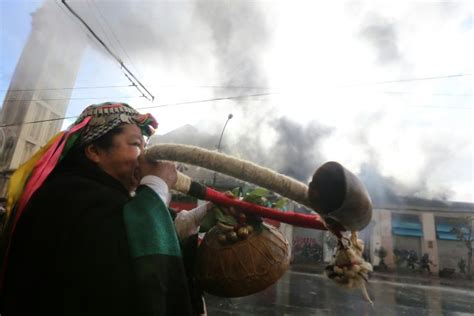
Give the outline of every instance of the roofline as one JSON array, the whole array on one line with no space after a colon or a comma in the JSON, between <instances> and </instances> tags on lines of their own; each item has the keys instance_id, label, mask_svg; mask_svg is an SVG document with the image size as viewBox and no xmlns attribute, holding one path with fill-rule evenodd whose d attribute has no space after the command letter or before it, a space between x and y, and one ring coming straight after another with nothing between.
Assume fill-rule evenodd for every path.
<instances>
[{"instance_id":1,"label":"roofline","mask_svg":"<svg viewBox=\"0 0 474 316\"><path fill-rule=\"evenodd\" d=\"M431 206L423 206L403 205L405 206L389 204L385 205L374 205L374 209L381 209L397 211L405 211L426 212L451 213L470 213L474 216L474 204L470 203L466 203L467 204L465 208L459 206L453 207L445 206L447 207ZM470 209L469 205L470 204Z\"/></svg>"}]
</instances>

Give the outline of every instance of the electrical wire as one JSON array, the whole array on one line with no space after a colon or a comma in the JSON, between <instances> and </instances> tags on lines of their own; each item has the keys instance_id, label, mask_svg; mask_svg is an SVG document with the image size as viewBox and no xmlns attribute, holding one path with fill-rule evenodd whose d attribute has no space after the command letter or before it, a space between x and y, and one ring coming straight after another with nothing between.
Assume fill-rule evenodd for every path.
<instances>
[{"instance_id":1,"label":"electrical wire","mask_svg":"<svg viewBox=\"0 0 474 316\"><path fill-rule=\"evenodd\" d=\"M261 94L242 95L238 96L224 97L208 99L199 100L182 102L157 105L144 107L138 107L135 109L140 110L154 108L168 107L171 106L184 105L191 104L204 103L218 101L231 100L248 98L255 97L266 96L275 94L277 93L259 93Z\"/></svg>"},{"instance_id":2,"label":"electrical wire","mask_svg":"<svg viewBox=\"0 0 474 316\"><path fill-rule=\"evenodd\" d=\"M114 99L126 99L141 98L144 96L123 96L119 97L116 96L112 97L87 97L67 98L58 98L38 99L11 99L3 101L5 102L15 102L20 101L25 102L29 101L33 102L34 101L52 101L73 100L83 100L104 99L109 99L107 100Z\"/></svg>"},{"instance_id":3,"label":"electrical wire","mask_svg":"<svg viewBox=\"0 0 474 316\"><path fill-rule=\"evenodd\" d=\"M473 75L469 73L464 74L443 75L426 77L410 78L391 80L380 81L361 83L354 83L334 85L336 87L342 88L349 87L353 87L371 85L378 85L394 83L412 82L421 81L432 80L453 78L460 77L467 77ZM178 88L182 87L197 88L225 89L249 89L270 90L268 89L277 90L282 90L278 87L251 86L231 86L209 85L189 85L185 86L181 85L174 85L168 84L166 85L155 85L158 87L173 87Z\"/></svg>"},{"instance_id":4,"label":"electrical wire","mask_svg":"<svg viewBox=\"0 0 474 316\"><path fill-rule=\"evenodd\" d=\"M108 42L110 46L112 46L113 49L116 50L116 48L114 44L113 44L103 26L102 25L100 16L99 18L93 13L92 14L97 22L98 25ZM92 5L89 0L84 1L86 2L92 13L94 10L94 8L92 6Z\"/></svg>"},{"instance_id":5,"label":"electrical wire","mask_svg":"<svg viewBox=\"0 0 474 316\"><path fill-rule=\"evenodd\" d=\"M472 76L472 74L468 73L464 74L460 74L448 75L438 76L426 77L416 78L412 78L393 80L381 81L377 82L359 83L343 85L338 86L340 87L353 87L369 85L377 85L395 83L411 82L416 81L421 81L432 80L443 79L461 77Z\"/></svg>"},{"instance_id":6,"label":"electrical wire","mask_svg":"<svg viewBox=\"0 0 474 316\"><path fill-rule=\"evenodd\" d=\"M244 95L216 98L199 100L182 102L172 103L157 105L142 107L137 107L136 110L141 110L155 108L184 105L211 102L227 100L231 100L247 98L265 96L271 95L276 93L264 93L260 94ZM73 119L79 116L71 116L69 117L65 117L52 119L32 121L20 123L15 123L0 125L0 128L7 127L38 123L69 119ZM472 107L454 106L444 106L422 105L415 105L404 107L407 108L414 108L418 107L423 108L434 108L455 109L472 110ZM130 97L133 98L138 98L136 97Z\"/></svg>"},{"instance_id":7,"label":"electrical wire","mask_svg":"<svg viewBox=\"0 0 474 316\"><path fill-rule=\"evenodd\" d=\"M150 106L146 107L137 107L136 110L164 107L190 104L197 103L203 103L207 102L227 100L247 98L254 97L270 95L267 92L266 94L244 95L219 98L207 99L203 100L191 101L175 103L166 104ZM38 123L54 121L60 120L77 118L79 116L70 116L72 117L53 118L55 119L39 120L19 123L15 123L0 125L0 128L7 127L24 125Z\"/></svg>"},{"instance_id":8,"label":"electrical wire","mask_svg":"<svg viewBox=\"0 0 474 316\"><path fill-rule=\"evenodd\" d=\"M374 93L392 94L397 95L409 95L413 94L428 95L441 96L460 97L469 97L474 95L472 94L464 94L444 93L426 93L422 92L406 91L384 91L376 92L376 90Z\"/></svg>"},{"instance_id":9,"label":"electrical wire","mask_svg":"<svg viewBox=\"0 0 474 316\"><path fill-rule=\"evenodd\" d=\"M59 9L64 15L63 18L66 17L69 19L71 13L64 8L64 7L60 5L59 1L62 1L60 0L54 0L55 3ZM97 45L97 42L93 40L90 36L86 35L87 40L91 42L92 45ZM73 23L75 23L80 27L82 27L82 25L80 25L80 22L75 21L77 20L73 20Z\"/></svg>"},{"instance_id":10,"label":"electrical wire","mask_svg":"<svg viewBox=\"0 0 474 316\"><path fill-rule=\"evenodd\" d=\"M23 125L27 125L31 124L47 122L63 120L78 118L80 116L72 116L68 117L65 117L48 119L33 121L26 122L20 123L15 123L0 125L0 128L7 127L18 126Z\"/></svg>"},{"instance_id":11,"label":"electrical wire","mask_svg":"<svg viewBox=\"0 0 474 316\"><path fill-rule=\"evenodd\" d=\"M173 88L199 88L222 89L244 89L267 90L279 90L275 87L249 86L230 86L208 85L174 85L170 84L168 85L156 85L156 87ZM102 86L70 87L58 88L14 89L0 89L0 91L29 91L58 90L65 90L88 89L117 88L134 87L137 85L134 84L127 85L118 85ZM429 80L450 78L464 76L471 76L471 74L462 74L460 75L451 75L431 77L419 78L411 78L399 80L393 80L369 83L361 84L362 85L368 85L372 84L376 85L381 84L399 82L407 82ZM461 96L472 96L472 94L461 94L439 93L428 93L431 95L438 95ZM383 91L378 93L397 94L413 94L417 92L414 92ZM345 86L359 85L357 84L349 84Z\"/></svg>"},{"instance_id":12,"label":"electrical wire","mask_svg":"<svg viewBox=\"0 0 474 316\"><path fill-rule=\"evenodd\" d=\"M410 105L412 106L407 106L407 108L436 108L453 109L461 109L470 110L474 109L471 107L459 106L453 105L455 106L445 106L427 105Z\"/></svg>"},{"instance_id":13,"label":"electrical wire","mask_svg":"<svg viewBox=\"0 0 474 316\"><path fill-rule=\"evenodd\" d=\"M66 7L87 29L94 37L106 50L120 65L123 70L134 79L134 83L136 82L142 89L146 91L149 96L151 97L151 101L153 101L155 97L149 91L135 76L126 66L122 60L114 53L113 53L107 45L102 41L85 21L66 3L66 0L61 0L62 2Z\"/></svg>"},{"instance_id":14,"label":"electrical wire","mask_svg":"<svg viewBox=\"0 0 474 316\"><path fill-rule=\"evenodd\" d=\"M63 90L70 90L91 89L96 89L115 88L119 88L134 87L134 85L129 84L131 85L120 85L100 86L94 86L76 87L72 87L52 88L45 88L25 89L1 89L0 91L22 92L25 91L42 91Z\"/></svg>"},{"instance_id":15,"label":"electrical wire","mask_svg":"<svg viewBox=\"0 0 474 316\"><path fill-rule=\"evenodd\" d=\"M136 71L137 71L139 75L143 77L142 73L140 71L136 66L116 35L112 28L108 22L107 18L105 17L97 4L94 0L90 0L92 4L96 7L97 11L105 23L107 27L110 31L113 37L130 62L130 63Z\"/></svg>"}]
</instances>

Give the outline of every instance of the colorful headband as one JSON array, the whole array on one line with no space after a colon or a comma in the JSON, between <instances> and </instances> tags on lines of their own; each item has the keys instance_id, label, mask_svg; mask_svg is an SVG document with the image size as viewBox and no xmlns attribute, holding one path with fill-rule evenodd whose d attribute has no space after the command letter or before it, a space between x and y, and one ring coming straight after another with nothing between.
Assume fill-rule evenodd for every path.
<instances>
[{"instance_id":1,"label":"colorful headband","mask_svg":"<svg viewBox=\"0 0 474 316\"><path fill-rule=\"evenodd\" d=\"M158 125L154 117L150 114L141 114L127 104L123 103L117 103L108 102L100 104L88 106L81 114L74 124L75 125L79 124L87 117L91 117L90 121L81 132L79 139L79 144L84 145L90 143L99 138L118 126L124 123L131 124L135 124L141 128L143 134L147 136L151 136Z\"/></svg>"}]
</instances>

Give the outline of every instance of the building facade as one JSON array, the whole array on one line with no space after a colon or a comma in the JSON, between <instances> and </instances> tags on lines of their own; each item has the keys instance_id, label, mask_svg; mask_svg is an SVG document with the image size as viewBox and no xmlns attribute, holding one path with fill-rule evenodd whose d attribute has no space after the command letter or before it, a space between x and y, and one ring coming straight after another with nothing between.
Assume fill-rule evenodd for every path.
<instances>
[{"instance_id":1,"label":"building facade","mask_svg":"<svg viewBox=\"0 0 474 316\"><path fill-rule=\"evenodd\" d=\"M474 204L468 203L461 203L439 202L434 205L433 201L426 201L425 206L418 205L399 207L394 206L375 209L373 219L373 233L370 241L371 259L375 266L381 262L377 251L383 246L387 254L384 260L389 269L408 267L407 256L413 256L412 261L419 260L427 254L431 262L430 267L432 272L437 273L441 271L459 271L460 261L468 262L468 249L465 242L455 232L456 228L463 232L465 240L474 237L471 233L474 229Z\"/></svg>"},{"instance_id":2,"label":"building facade","mask_svg":"<svg viewBox=\"0 0 474 316\"><path fill-rule=\"evenodd\" d=\"M28 159L56 133L60 130L69 102L86 45L86 38L78 27L65 17L63 13L53 1L45 1L42 7L32 14L32 30L25 46L19 59L6 94L0 114L0 196L4 196L9 172L15 169ZM34 121L44 121L37 123L28 123ZM67 40L72 38L76 40Z\"/></svg>"}]
</instances>

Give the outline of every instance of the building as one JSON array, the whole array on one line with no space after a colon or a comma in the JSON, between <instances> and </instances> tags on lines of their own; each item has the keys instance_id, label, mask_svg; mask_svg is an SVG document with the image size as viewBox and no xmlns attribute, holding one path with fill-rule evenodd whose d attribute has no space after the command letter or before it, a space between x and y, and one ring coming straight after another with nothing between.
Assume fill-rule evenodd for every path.
<instances>
[{"instance_id":1,"label":"building","mask_svg":"<svg viewBox=\"0 0 474 316\"><path fill-rule=\"evenodd\" d=\"M381 261L377 254L377 250L383 247L388 254L384 260L389 268L394 269L406 266L404 254L411 251L419 258L427 253L433 264L431 268L434 273L445 270L453 270L458 271L458 264L462 258L466 262L468 261L467 254L467 248L464 242L460 240L452 230L456 227L462 229L465 234L465 238L469 238L468 232L474 230L474 204L466 203L428 200L413 198L405 198L397 204L389 204L382 206L377 206L374 212L370 246L372 262L376 265Z\"/></svg>"},{"instance_id":2,"label":"building","mask_svg":"<svg viewBox=\"0 0 474 316\"><path fill-rule=\"evenodd\" d=\"M32 14L32 30L15 69L9 88L6 94L0 114L0 132L0 196L4 196L9 172L15 169L28 159L56 133L60 130L62 123L60 119L65 116L68 104L80 65L82 56L86 46L86 38L71 21L66 19L63 13L53 1L45 1L41 8ZM40 123L30 124L26 122L48 120ZM76 40L66 40L72 37Z\"/></svg>"},{"instance_id":3,"label":"building","mask_svg":"<svg viewBox=\"0 0 474 316\"><path fill-rule=\"evenodd\" d=\"M364 230L359 233L366 246L365 257L375 266L379 266L382 260L379 256L381 247L386 251L384 262L389 270L409 270L407 257L409 253L413 257L414 269L419 269L422 255L427 254L432 263L431 270L436 275L440 272L460 272L459 263L463 259L467 266L468 258L468 250L465 242L460 240L458 236L453 232L453 228L459 227L463 232L467 240L471 231L471 240L474 244L474 203L468 203L441 201L413 198L392 197L391 201L377 202L374 205L372 221ZM327 232L317 231L293 227L291 237L287 236L293 245L293 263L314 264L321 262L329 262L332 258L335 241Z\"/></svg>"}]
</instances>

